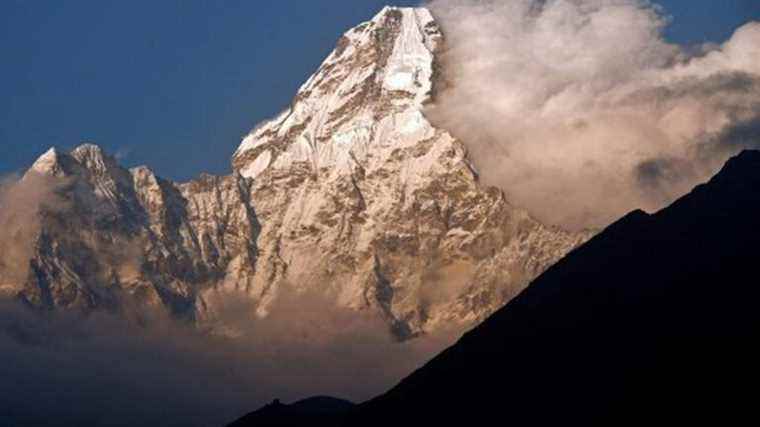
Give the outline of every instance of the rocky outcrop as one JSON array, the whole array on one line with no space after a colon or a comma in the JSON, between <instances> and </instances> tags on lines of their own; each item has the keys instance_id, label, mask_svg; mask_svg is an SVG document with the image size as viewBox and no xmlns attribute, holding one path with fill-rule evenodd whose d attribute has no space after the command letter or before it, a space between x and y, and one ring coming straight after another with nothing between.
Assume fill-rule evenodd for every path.
<instances>
[{"instance_id":1,"label":"rocky outcrop","mask_svg":"<svg viewBox=\"0 0 760 427\"><path fill-rule=\"evenodd\" d=\"M52 150L40 157L27 174L55 176L55 198L40 214L39 236L32 255L30 273L21 297L34 306L88 309L119 306L124 296L129 295L144 303L167 308L170 313L195 319L200 292L227 279L243 284L256 263L256 240L259 226L250 203L249 180L236 175L225 177L204 176L190 183L176 184L160 178L143 166L126 171L96 146L86 144L65 155ZM243 265L232 274L226 272L229 264Z\"/></svg>"}]
</instances>

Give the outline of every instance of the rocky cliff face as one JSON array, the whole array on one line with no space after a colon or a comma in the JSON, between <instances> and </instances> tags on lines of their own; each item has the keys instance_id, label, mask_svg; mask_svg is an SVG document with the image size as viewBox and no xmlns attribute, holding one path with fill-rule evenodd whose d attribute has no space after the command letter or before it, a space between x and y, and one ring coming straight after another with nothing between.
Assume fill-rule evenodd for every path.
<instances>
[{"instance_id":1,"label":"rocky cliff face","mask_svg":"<svg viewBox=\"0 0 760 427\"><path fill-rule=\"evenodd\" d=\"M249 181L237 175L226 177L204 176L187 184L175 184L159 178L144 166L126 171L95 145L81 145L68 155L51 149L34 164L23 180L39 175L55 177L52 201L44 201L47 206L41 210L38 238L32 254L27 282L20 295L34 306L91 309L101 307L119 307L127 295L135 297L142 303L168 308L175 315L192 318L197 317L200 292L225 280L241 280L254 269L256 258L256 241L259 228L250 202ZM230 273L226 270L229 265L241 266Z\"/></svg>"},{"instance_id":2,"label":"rocky cliff face","mask_svg":"<svg viewBox=\"0 0 760 427\"><path fill-rule=\"evenodd\" d=\"M56 193L65 207L44 210L27 281L17 293L35 306L96 308L121 306L125 294L195 321L212 323L224 308L215 304L214 294L231 289L245 291L259 316L268 316L283 289L327 295L340 307L377 313L402 340L449 325L478 321L506 303L535 277L585 238L540 224L526 212L511 205L497 189L480 185L464 145L444 130L434 128L423 115L423 105L432 100L435 75L435 54L444 37L427 9L385 8L380 14L346 33L318 71L302 86L289 109L247 135L232 159L234 173L226 177L205 176L181 185L161 179L144 166L127 171L93 145L83 145L67 155L51 150L37 161L29 172L57 178Z\"/></svg>"}]
</instances>

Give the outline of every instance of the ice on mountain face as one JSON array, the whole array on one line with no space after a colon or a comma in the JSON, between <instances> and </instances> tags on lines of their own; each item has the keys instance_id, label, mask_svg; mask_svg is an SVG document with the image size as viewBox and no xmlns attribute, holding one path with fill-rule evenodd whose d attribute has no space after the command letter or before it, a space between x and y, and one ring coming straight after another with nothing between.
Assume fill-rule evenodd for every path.
<instances>
[{"instance_id":1,"label":"ice on mountain face","mask_svg":"<svg viewBox=\"0 0 760 427\"><path fill-rule=\"evenodd\" d=\"M241 171L241 175L252 178L254 178L269 166L272 157L270 151L266 150L260 155L252 162Z\"/></svg>"},{"instance_id":2,"label":"ice on mountain face","mask_svg":"<svg viewBox=\"0 0 760 427\"><path fill-rule=\"evenodd\" d=\"M426 33L427 25L435 25L427 9L402 9L404 25L402 25L400 36L396 39L392 54L388 60L387 71L383 82L385 90L392 91L403 91L414 94L418 105L426 100L432 85L433 67L433 52L437 45L441 33L435 32L433 37Z\"/></svg>"},{"instance_id":3,"label":"ice on mountain face","mask_svg":"<svg viewBox=\"0 0 760 427\"><path fill-rule=\"evenodd\" d=\"M243 176L253 177L263 172L262 165L267 164L276 168L289 168L293 162L306 162L314 169L335 166L344 168L366 159L363 154L367 145L381 143L377 139L383 120L390 118L394 124L409 118L413 123L400 125L406 128L431 127L419 112L424 102L428 100L432 86L434 51L442 36L428 11L420 8L388 8L371 20L347 32L338 43L338 47L299 91L291 108L275 119L259 127L244 139L234 157L233 163ZM259 156L270 156L272 152L277 153L272 163L259 160ZM271 145L272 151L262 149Z\"/></svg>"}]
</instances>

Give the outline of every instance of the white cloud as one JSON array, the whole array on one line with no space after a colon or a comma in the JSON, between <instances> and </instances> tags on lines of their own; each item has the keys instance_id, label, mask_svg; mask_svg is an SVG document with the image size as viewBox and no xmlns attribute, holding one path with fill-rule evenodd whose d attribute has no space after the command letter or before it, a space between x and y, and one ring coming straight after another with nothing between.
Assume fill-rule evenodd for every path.
<instances>
[{"instance_id":1,"label":"white cloud","mask_svg":"<svg viewBox=\"0 0 760 427\"><path fill-rule=\"evenodd\" d=\"M668 21L657 6L640 0L432 0L430 7L442 25L447 41L441 57L442 71L436 101L427 112L433 122L449 130L466 143L485 183L501 186L515 203L526 207L541 219L570 227L603 226L633 208L658 209L714 173L726 158L743 147L760 144L756 138L760 111L760 23L752 22L740 27L731 39L721 46L681 47L666 42L661 35Z\"/></svg>"}]
</instances>

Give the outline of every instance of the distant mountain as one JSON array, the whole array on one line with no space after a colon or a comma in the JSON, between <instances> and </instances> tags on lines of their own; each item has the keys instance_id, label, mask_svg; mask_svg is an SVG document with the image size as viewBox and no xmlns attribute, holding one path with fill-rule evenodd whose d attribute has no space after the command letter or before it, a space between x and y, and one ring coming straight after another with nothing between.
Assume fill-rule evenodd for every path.
<instances>
[{"instance_id":1,"label":"distant mountain","mask_svg":"<svg viewBox=\"0 0 760 427\"><path fill-rule=\"evenodd\" d=\"M760 246L760 152L747 151L730 160L716 177L653 216L640 211L630 213L553 266L506 306L388 392L320 424L303 423L298 425L388 426L393 425L680 425L695 424L730 425L757 424L758 349L760 322L757 250ZM262 423L256 426L283 425Z\"/></svg>"},{"instance_id":2,"label":"distant mountain","mask_svg":"<svg viewBox=\"0 0 760 427\"><path fill-rule=\"evenodd\" d=\"M0 289L36 307L78 310L120 309L128 299L163 309L177 317L224 329L216 292L230 290L247 294L253 315L268 316L284 289L320 294L340 308L374 314L401 340L457 325L472 325L499 308L554 262L588 237L588 233L574 234L539 223L525 211L510 204L501 191L480 184L463 144L444 130L433 127L422 114L424 104L433 98L436 51L444 36L426 8L387 8L371 20L347 32L315 74L301 87L287 111L250 132L232 158L233 175L220 177L206 175L187 183L171 183L144 166L127 170L95 145L86 144L68 153L51 149L34 164L29 173L56 178L56 209L43 210L28 256L20 262L30 267L23 280L3 272L3 265L19 264L17 259L0 262Z\"/></svg>"}]
</instances>

